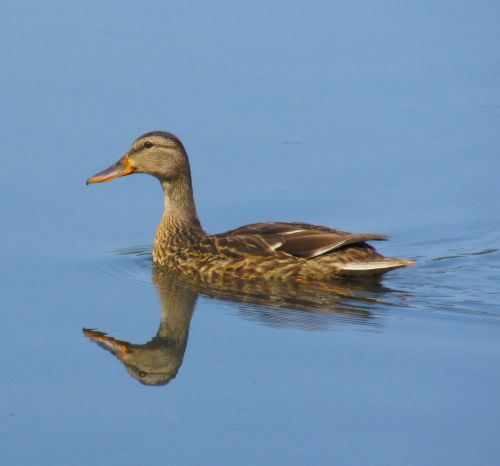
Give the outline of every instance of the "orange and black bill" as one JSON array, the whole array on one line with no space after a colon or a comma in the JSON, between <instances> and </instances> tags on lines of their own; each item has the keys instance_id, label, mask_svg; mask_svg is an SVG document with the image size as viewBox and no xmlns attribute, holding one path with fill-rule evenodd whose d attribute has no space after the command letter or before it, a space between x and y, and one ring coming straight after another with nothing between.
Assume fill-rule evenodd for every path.
<instances>
[{"instance_id":1,"label":"orange and black bill","mask_svg":"<svg viewBox=\"0 0 500 466\"><path fill-rule=\"evenodd\" d=\"M106 182L116 178L132 174L135 170L131 165L127 154L124 157L114 164L108 168L104 170L89 178L86 183L88 185L90 184Z\"/></svg>"},{"instance_id":2,"label":"orange and black bill","mask_svg":"<svg viewBox=\"0 0 500 466\"><path fill-rule=\"evenodd\" d=\"M83 330L83 334L92 341L93 341L103 348L112 353L120 359L122 359L126 354L130 352L130 344L127 342L115 339L109 336L104 333L97 330L84 328Z\"/></svg>"}]
</instances>

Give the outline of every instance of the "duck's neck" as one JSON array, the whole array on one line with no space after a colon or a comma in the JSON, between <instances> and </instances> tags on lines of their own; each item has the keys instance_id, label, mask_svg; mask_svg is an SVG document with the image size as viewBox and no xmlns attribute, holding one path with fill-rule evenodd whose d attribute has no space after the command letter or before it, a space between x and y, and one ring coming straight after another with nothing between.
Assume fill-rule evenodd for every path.
<instances>
[{"instance_id":1,"label":"duck's neck","mask_svg":"<svg viewBox=\"0 0 500 466\"><path fill-rule=\"evenodd\" d=\"M162 219L156 233L154 251L161 247L173 248L176 246L187 245L191 242L196 241L205 235L200 223L196 210L190 176L178 177L175 182L160 180L163 189L165 206Z\"/></svg>"}]
</instances>

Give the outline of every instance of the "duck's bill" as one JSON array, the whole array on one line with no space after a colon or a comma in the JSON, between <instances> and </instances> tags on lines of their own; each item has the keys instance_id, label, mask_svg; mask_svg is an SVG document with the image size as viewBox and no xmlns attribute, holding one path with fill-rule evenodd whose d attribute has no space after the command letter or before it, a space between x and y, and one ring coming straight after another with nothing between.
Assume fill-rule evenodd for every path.
<instances>
[{"instance_id":1,"label":"duck's bill","mask_svg":"<svg viewBox=\"0 0 500 466\"><path fill-rule=\"evenodd\" d=\"M128 175L134 173L134 169L130 163L127 155L126 155L113 165L106 169L89 178L86 183L88 185L90 184L106 182L116 178Z\"/></svg>"}]
</instances>

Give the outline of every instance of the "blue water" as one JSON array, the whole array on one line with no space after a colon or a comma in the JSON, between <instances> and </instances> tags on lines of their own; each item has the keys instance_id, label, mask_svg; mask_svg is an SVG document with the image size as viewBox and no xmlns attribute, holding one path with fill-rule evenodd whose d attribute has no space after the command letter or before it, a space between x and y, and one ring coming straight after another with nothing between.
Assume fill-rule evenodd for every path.
<instances>
[{"instance_id":1,"label":"blue water","mask_svg":"<svg viewBox=\"0 0 500 466\"><path fill-rule=\"evenodd\" d=\"M229 2L212 2L8 2L2 6L0 42L3 70L0 74L2 259L0 264L2 333L0 356L5 373L0 388L0 463L12 465L98 464L253 465L497 465L500 452L500 370L500 232L499 84L500 5L495 2ZM291 298L286 290L274 298L257 293L237 296L212 289L198 290L153 274L149 251L163 205L159 184L148 176L134 176L97 186L85 187L85 179L119 159L138 135L155 129L172 131L182 139L190 156L198 211L206 231L219 232L248 223L271 220L311 222L350 231L390 234L391 241L377 246L384 255L416 259L417 266L386 275L379 289L357 290L340 297L315 294ZM154 354L169 363L168 383L154 387L144 384L148 372L111 354L117 341L133 346L135 355ZM116 340L93 342L83 328L104 333ZM181 330L175 339L165 330L175 317Z\"/></svg>"}]
</instances>

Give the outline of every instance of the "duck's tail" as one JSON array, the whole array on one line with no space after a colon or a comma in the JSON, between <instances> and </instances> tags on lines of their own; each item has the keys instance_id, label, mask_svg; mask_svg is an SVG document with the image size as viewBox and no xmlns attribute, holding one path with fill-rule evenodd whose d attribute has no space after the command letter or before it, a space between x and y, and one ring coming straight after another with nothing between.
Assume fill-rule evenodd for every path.
<instances>
[{"instance_id":1,"label":"duck's tail","mask_svg":"<svg viewBox=\"0 0 500 466\"><path fill-rule=\"evenodd\" d=\"M376 275L383 274L391 270L403 267L409 267L415 265L415 261L407 260L386 258L379 260L361 263L357 262L352 262L341 265L339 270L343 273L350 275Z\"/></svg>"}]
</instances>

